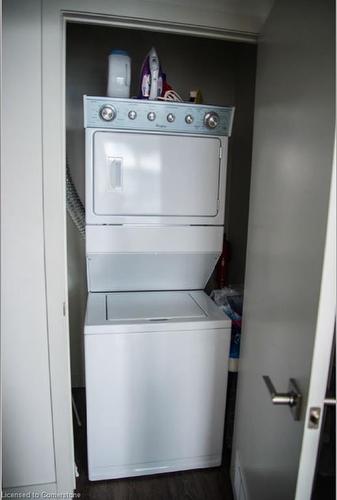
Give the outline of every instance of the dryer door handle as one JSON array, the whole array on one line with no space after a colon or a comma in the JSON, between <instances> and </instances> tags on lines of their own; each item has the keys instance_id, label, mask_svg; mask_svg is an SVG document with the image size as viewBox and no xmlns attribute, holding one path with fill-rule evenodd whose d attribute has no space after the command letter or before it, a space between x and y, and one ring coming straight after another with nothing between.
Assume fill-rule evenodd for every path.
<instances>
[{"instance_id":1,"label":"dryer door handle","mask_svg":"<svg viewBox=\"0 0 337 500\"><path fill-rule=\"evenodd\" d=\"M122 170L123 159L120 157L107 157L108 177L108 190L111 191L117 190L121 190L123 181Z\"/></svg>"}]
</instances>

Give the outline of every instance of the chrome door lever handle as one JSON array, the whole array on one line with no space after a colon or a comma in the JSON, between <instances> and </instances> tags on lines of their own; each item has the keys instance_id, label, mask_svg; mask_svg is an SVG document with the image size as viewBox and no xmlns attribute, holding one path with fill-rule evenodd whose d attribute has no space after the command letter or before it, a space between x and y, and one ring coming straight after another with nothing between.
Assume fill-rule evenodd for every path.
<instances>
[{"instance_id":1,"label":"chrome door lever handle","mask_svg":"<svg viewBox=\"0 0 337 500\"><path fill-rule=\"evenodd\" d=\"M285 393L277 393L277 392L269 376L263 376L263 378L270 394L271 398L273 404L278 405L287 405L292 406L297 403L296 402L296 397L295 393L291 392Z\"/></svg>"},{"instance_id":2,"label":"chrome door lever handle","mask_svg":"<svg viewBox=\"0 0 337 500\"><path fill-rule=\"evenodd\" d=\"M300 412L301 408L302 396L295 380L291 378L289 380L289 391L286 393L278 393L275 388L269 376L264 375L263 378L264 381L270 394L272 403L276 405L288 405L295 420L300 420Z\"/></svg>"}]
</instances>

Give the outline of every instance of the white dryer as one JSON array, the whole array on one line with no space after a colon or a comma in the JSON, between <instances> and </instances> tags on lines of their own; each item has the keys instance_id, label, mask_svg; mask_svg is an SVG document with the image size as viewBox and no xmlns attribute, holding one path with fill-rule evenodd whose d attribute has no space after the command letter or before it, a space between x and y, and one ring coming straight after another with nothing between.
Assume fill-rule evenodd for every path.
<instances>
[{"instance_id":1,"label":"white dryer","mask_svg":"<svg viewBox=\"0 0 337 500\"><path fill-rule=\"evenodd\" d=\"M231 322L203 291L222 250L228 137L232 128L233 109L185 104L91 97L84 97L86 139L86 247L89 296L84 330L87 412L88 458L89 479L93 480L132 476L219 465L221 460Z\"/></svg>"}]
</instances>

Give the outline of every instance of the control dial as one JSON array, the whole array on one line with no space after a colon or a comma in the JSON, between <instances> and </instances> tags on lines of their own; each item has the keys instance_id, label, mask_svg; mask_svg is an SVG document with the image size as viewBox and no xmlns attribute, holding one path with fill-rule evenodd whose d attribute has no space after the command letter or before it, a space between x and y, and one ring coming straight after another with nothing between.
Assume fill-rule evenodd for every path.
<instances>
[{"instance_id":1,"label":"control dial","mask_svg":"<svg viewBox=\"0 0 337 500\"><path fill-rule=\"evenodd\" d=\"M194 119L192 115L188 114L187 116L186 114L185 121L188 124L192 124L192 123Z\"/></svg>"},{"instance_id":2,"label":"control dial","mask_svg":"<svg viewBox=\"0 0 337 500\"><path fill-rule=\"evenodd\" d=\"M111 121L115 119L116 115L116 110L113 106L109 105L106 105L102 106L99 113L100 113L101 118L105 121Z\"/></svg>"},{"instance_id":3,"label":"control dial","mask_svg":"<svg viewBox=\"0 0 337 500\"><path fill-rule=\"evenodd\" d=\"M215 112L209 112L205 114L204 121L205 126L210 129L214 129L219 125L220 119L219 115Z\"/></svg>"},{"instance_id":4,"label":"control dial","mask_svg":"<svg viewBox=\"0 0 337 500\"><path fill-rule=\"evenodd\" d=\"M133 120L136 119L137 115L136 111L132 110L130 110L128 114L129 119Z\"/></svg>"}]
</instances>

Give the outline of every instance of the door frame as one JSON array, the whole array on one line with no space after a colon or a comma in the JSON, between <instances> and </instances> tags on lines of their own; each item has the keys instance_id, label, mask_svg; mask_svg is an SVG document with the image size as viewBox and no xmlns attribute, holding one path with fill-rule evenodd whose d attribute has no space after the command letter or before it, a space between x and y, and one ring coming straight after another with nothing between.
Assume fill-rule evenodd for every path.
<instances>
[{"instance_id":1,"label":"door frame","mask_svg":"<svg viewBox=\"0 0 337 500\"><path fill-rule=\"evenodd\" d=\"M219 20L211 9L206 10L205 25L188 24L189 20L194 14L190 8L171 6L171 19L158 22L158 18L165 18L168 11L145 0L137 2L124 0L112 2L104 0L97 0L93 14L91 0L41 0L42 15L42 119L44 240L49 350L50 379L53 420L54 446L57 493L72 492L75 487L75 470L72 418L69 331L68 299L66 216L65 177L66 90L65 86L66 68L66 22L74 22L107 25L120 28L139 29L229 40L250 43L257 43L257 33L235 31L218 26Z\"/></svg>"},{"instance_id":2,"label":"door frame","mask_svg":"<svg viewBox=\"0 0 337 500\"><path fill-rule=\"evenodd\" d=\"M178 6L175 13L176 22L171 20L160 22L153 18L159 16L159 10L153 15L150 3L142 0L136 4L131 2L98 0L95 4L95 13L92 13L92 2L88 0L41 0L42 10L42 103L43 183L43 196L46 287L49 340L49 355L57 488L58 493L72 492L75 487L75 476L72 419L68 311L68 295L66 242L65 155L65 132L66 128L65 111L65 76L66 22L77 22L98 24L135 29L142 29L255 43L257 38L253 33L238 32L209 26L189 25L187 21L190 8L182 23ZM333 254L330 228L327 244L322 283L321 298L316 331L316 343L320 341L327 325L335 314L335 306L327 296L331 290L332 265L331 261ZM313 461L309 464L306 458L309 444L315 442L318 447L319 432L304 435L298 481L296 500L309 498L303 492L308 490L308 470L314 470ZM323 401L317 399L317 380L313 377L310 384L309 405L321 406ZM317 363L318 353L312 362ZM326 354L320 349L320 355ZM329 221L334 218L329 214Z\"/></svg>"}]
</instances>

